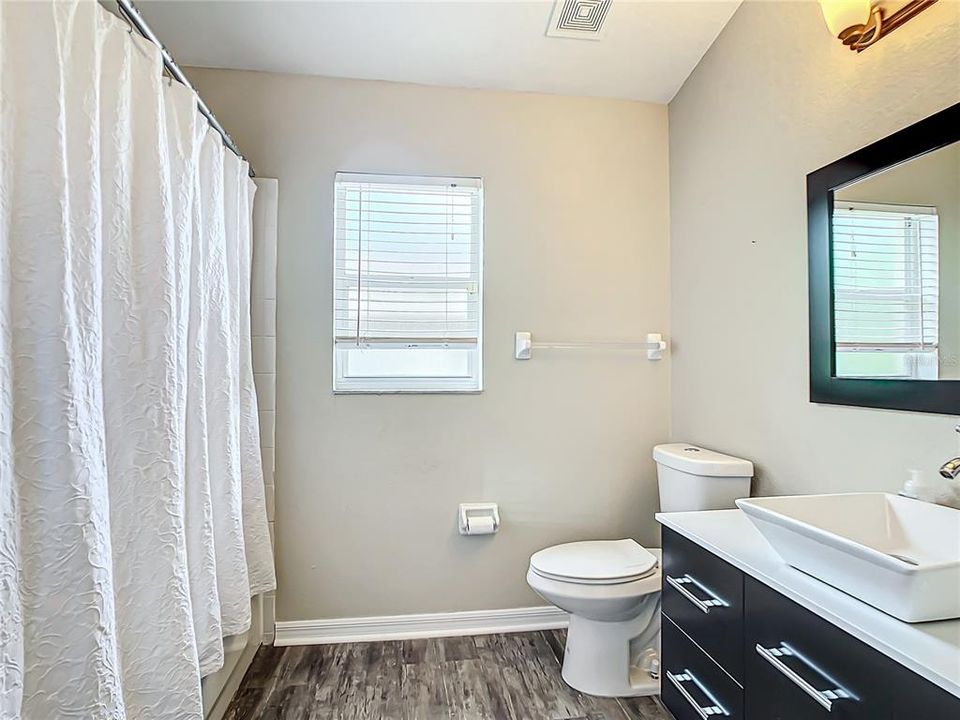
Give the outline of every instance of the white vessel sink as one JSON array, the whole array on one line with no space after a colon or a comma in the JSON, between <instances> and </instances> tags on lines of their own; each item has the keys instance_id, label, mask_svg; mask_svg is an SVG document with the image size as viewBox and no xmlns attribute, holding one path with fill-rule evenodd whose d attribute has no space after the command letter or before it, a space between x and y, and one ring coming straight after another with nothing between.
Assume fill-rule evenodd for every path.
<instances>
[{"instance_id":1,"label":"white vessel sink","mask_svg":"<svg viewBox=\"0 0 960 720\"><path fill-rule=\"evenodd\" d=\"M740 499L736 502L784 561L796 568L906 622L940 620L960 617L960 510L883 493L857 493Z\"/></svg>"}]
</instances>

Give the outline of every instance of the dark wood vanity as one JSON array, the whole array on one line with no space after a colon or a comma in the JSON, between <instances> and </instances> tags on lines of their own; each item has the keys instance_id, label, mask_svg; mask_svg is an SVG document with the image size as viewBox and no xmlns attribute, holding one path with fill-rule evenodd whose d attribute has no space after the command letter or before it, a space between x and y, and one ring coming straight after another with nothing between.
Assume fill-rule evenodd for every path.
<instances>
[{"instance_id":1,"label":"dark wood vanity","mask_svg":"<svg viewBox=\"0 0 960 720\"><path fill-rule=\"evenodd\" d=\"M663 702L678 720L706 720L716 718L735 720L806 720L836 718L863 720L948 720L960 718L960 698L938 686L668 527L663 528L663 573L661 681Z\"/></svg>"}]
</instances>

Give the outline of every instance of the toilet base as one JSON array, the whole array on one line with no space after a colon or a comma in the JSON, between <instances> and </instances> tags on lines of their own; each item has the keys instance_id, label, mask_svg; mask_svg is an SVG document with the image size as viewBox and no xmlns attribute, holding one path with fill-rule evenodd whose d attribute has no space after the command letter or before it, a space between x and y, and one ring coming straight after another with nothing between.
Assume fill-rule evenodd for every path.
<instances>
[{"instance_id":1,"label":"toilet base","mask_svg":"<svg viewBox=\"0 0 960 720\"><path fill-rule=\"evenodd\" d=\"M565 682L576 690L591 695L611 697L646 696L660 694L660 679L650 674L659 670L660 629L659 596L657 592L655 599L637 618L620 622L597 621L571 615L561 675ZM652 668L650 661L654 657L658 660Z\"/></svg>"}]
</instances>

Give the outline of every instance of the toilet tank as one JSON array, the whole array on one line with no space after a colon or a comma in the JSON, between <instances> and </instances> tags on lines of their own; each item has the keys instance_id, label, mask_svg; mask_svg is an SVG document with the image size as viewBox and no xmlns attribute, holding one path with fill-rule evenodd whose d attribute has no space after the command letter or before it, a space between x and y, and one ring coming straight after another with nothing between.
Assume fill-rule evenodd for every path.
<instances>
[{"instance_id":1,"label":"toilet tank","mask_svg":"<svg viewBox=\"0 0 960 720\"><path fill-rule=\"evenodd\" d=\"M749 497L753 466L751 462L685 443L671 443L656 446L652 453L657 465L661 512L693 511L735 508L735 499Z\"/></svg>"}]
</instances>

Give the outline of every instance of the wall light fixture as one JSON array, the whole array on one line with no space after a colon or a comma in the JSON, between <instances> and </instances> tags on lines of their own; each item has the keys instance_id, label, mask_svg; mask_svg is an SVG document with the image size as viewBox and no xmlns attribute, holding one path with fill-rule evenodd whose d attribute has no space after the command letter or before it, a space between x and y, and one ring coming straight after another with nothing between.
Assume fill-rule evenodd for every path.
<instances>
[{"instance_id":1,"label":"wall light fixture","mask_svg":"<svg viewBox=\"0 0 960 720\"><path fill-rule=\"evenodd\" d=\"M872 2L871 0L820 0L821 9L830 32L837 37L852 50L859 53L936 2L938 0L913 0L903 3ZM890 12L889 5L900 5L897 9Z\"/></svg>"}]
</instances>

